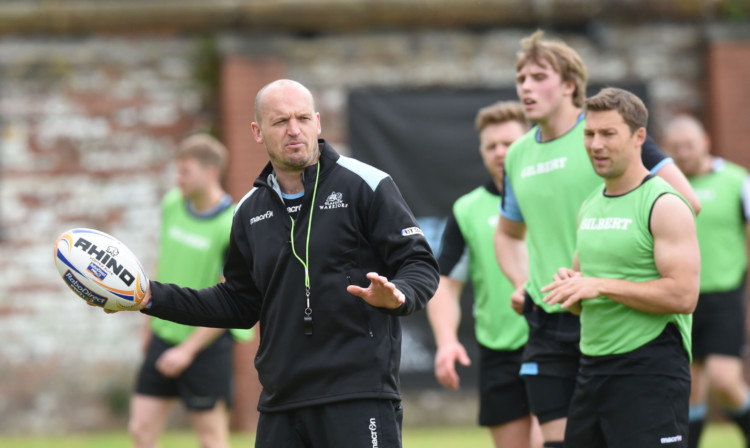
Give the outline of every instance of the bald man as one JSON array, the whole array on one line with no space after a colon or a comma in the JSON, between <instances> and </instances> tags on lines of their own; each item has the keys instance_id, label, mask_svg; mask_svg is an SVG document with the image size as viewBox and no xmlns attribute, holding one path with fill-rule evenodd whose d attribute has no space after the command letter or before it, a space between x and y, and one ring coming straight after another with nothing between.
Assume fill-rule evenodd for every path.
<instances>
[{"instance_id":1,"label":"bald man","mask_svg":"<svg viewBox=\"0 0 750 448\"><path fill-rule=\"evenodd\" d=\"M401 338L400 318L423 308L438 288L438 266L423 233L390 176L378 169L339 154L320 136L321 122L309 89L292 80L278 80L264 87L257 95L255 122L251 123L254 139L265 146L270 160L255 182L253 189L238 203L234 217L224 273L226 281L209 288L195 290L152 281L143 313L189 325L231 328L250 328L260 321L260 344L255 362L263 389L258 407L261 412L255 447L384 448L401 447L402 406L399 385Z\"/></svg>"},{"instance_id":2,"label":"bald man","mask_svg":"<svg viewBox=\"0 0 750 448\"><path fill-rule=\"evenodd\" d=\"M697 447L705 420L709 392L720 404L729 418L739 425L745 435L746 445L750 439L750 392L743 376L743 357L745 350L745 278L747 270L746 240L750 230L750 179L744 168L710 154L710 141L699 121L690 116L679 116L669 123L664 132L664 148L687 177L702 204L702 211L696 222L702 262L700 294L694 317L692 336L693 362L691 368L692 378L689 447Z\"/></svg>"}]
</instances>

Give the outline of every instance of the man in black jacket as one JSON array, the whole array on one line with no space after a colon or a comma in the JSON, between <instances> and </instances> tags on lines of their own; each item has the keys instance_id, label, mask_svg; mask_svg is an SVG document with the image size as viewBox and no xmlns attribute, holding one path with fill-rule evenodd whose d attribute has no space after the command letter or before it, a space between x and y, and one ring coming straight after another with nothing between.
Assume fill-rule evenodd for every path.
<instances>
[{"instance_id":1,"label":"man in black jacket","mask_svg":"<svg viewBox=\"0 0 750 448\"><path fill-rule=\"evenodd\" d=\"M235 211L224 274L227 281L199 291L152 281L143 313L185 324L229 328L249 328L260 321L260 345L255 362L263 389L258 407L261 413L255 447L401 447L401 411L398 374L401 354L400 316L422 309L435 292L439 278L437 264L425 238L391 177L378 169L339 154L319 136L322 130L311 92L296 81L278 80L260 89L255 102L256 116L251 128L256 141L265 145L270 161Z\"/></svg>"}]
</instances>

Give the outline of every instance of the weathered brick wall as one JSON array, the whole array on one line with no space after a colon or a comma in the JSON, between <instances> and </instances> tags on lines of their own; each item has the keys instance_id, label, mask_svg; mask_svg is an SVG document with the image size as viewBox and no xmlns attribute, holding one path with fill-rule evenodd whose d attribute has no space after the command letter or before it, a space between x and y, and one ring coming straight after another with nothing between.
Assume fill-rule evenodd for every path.
<instances>
[{"instance_id":1,"label":"weathered brick wall","mask_svg":"<svg viewBox=\"0 0 750 448\"><path fill-rule=\"evenodd\" d=\"M233 35L222 38L220 47L225 54L246 57L251 60L277 54L286 63L287 75L309 86L316 96L323 123L324 132L331 141L346 145L346 100L349 89L361 87L513 87L515 77L514 62L520 39L533 32L535 28L503 28L479 32L441 31L387 32L355 35L323 35L306 38L283 36ZM578 50L587 66L591 84L645 83L649 91L653 121L657 127L677 111L699 111L703 106L703 84L705 80L703 52L705 37L701 27L688 25L647 23L639 26L627 25L592 26L588 34L574 33L552 34L548 36L561 38Z\"/></svg>"},{"instance_id":2,"label":"weathered brick wall","mask_svg":"<svg viewBox=\"0 0 750 448\"><path fill-rule=\"evenodd\" d=\"M0 285L0 418L0 431L48 431L104 427L125 403L140 356L138 340L140 314L107 316L75 297L61 281L52 262L53 243L59 234L71 227L93 227L117 236L132 248L146 267L154 267L160 196L172 185L171 156L176 141L207 124L201 86L193 80L193 39L147 39L88 38L63 40L11 39L0 41L0 113L3 128L0 181Z\"/></svg>"},{"instance_id":3,"label":"weathered brick wall","mask_svg":"<svg viewBox=\"0 0 750 448\"><path fill-rule=\"evenodd\" d=\"M709 90L709 117L712 131L712 144L715 153L728 158L750 168L750 160L748 120L750 116L750 88L748 88L748 79L750 79L750 38L747 42L735 41L725 42L712 46L708 57L712 80Z\"/></svg>"},{"instance_id":4,"label":"weathered brick wall","mask_svg":"<svg viewBox=\"0 0 750 448\"><path fill-rule=\"evenodd\" d=\"M95 227L118 236L140 256L145 266L154 266L159 198L172 183L170 157L174 144L186 134L218 120L229 145L239 150L257 150L248 139L251 116L236 116L253 110L239 101L223 104L221 117L212 109L192 71L196 40L188 37L148 38L83 37L64 40L26 39L0 40L0 116L3 131L0 158L0 285L0 423L0 431L54 431L123 425L122 411L140 358L137 337L140 315L107 316L83 304L58 280L52 261L52 243L63 230L78 226ZM514 84L513 62L519 39L534 29L498 29L482 31L412 31L304 36L223 34L218 39L220 52L231 62L223 73L221 91L245 96L249 106L254 93L241 88L244 81L259 84L264 77L286 76L301 81L313 89L323 121L324 136L343 151L347 151L346 104L348 89L367 86L406 87L433 86L462 87L508 87ZM589 68L592 83L644 82L649 88L652 115L657 126L677 111L700 112L705 102L704 34L699 26L667 24L592 27L589 34L560 35L580 52ZM238 176L252 178L258 173L236 167ZM268 71L263 71L267 60L277 61Z\"/></svg>"}]
</instances>

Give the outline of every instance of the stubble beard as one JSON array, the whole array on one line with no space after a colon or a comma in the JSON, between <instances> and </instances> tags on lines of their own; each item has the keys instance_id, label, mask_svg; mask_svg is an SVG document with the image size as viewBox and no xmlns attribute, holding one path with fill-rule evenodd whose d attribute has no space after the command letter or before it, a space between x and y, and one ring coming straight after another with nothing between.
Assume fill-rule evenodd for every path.
<instances>
[{"instance_id":1,"label":"stubble beard","mask_svg":"<svg viewBox=\"0 0 750 448\"><path fill-rule=\"evenodd\" d=\"M288 158L285 160L282 159L283 164L287 169L292 170L302 170L308 166L315 164L317 162L319 155L319 149L318 144L316 139L313 149L312 147L312 154L310 157L306 157L302 160L298 161L293 156Z\"/></svg>"}]
</instances>

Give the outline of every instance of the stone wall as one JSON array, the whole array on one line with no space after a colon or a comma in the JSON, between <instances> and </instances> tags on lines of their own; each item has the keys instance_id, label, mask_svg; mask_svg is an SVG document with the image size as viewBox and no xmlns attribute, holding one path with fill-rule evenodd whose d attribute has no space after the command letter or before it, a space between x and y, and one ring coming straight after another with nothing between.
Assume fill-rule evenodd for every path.
<instances>
[{"instance_id":1,"label":"stone wall","mask_svg":"<svg viewBox=\"0 0 750 448\"><path fill-rule=\"evenodd\" d=\"M225 55L253 60L275 55L286 64L288 76L310 86L316 94L323 119L324 133L331 135L334 141L346 142L346 97L349 89L363 87L417 88L426 87L513 87L515 76L514 61L520 39L533 32L536 28L503 28L477 32L444 31L387 32L349 35L318 35L306 38L284 36L230 35L220 40L220 48ZM646 83L651 99L651 113L657 126L674 113L684 111L700 113L704 105L703 90L707 81L704 63L705 33L702 27L690 25L649 23L641 25L593 25L584 33L549 33L549 37L561 38L578 50L588 67L590 84Z\"/></svg>"},{"instance_id":2,"label":"stone wall","mask_svg":"<svg viewBox=\"0 0 750 448\"><path fill-rule=\"evenodd\" d=\"M0 118L3 130L0 156L0 336L0 432L46 432L123 427L128 396L140 357L138 342L139 315L106 316L77 299L59 280L52 262L52 247L56 237L70 227L93 227L114 234L130 246L148 268L154 265L159 200L172 183L171 153L176 142L190 132L220 125L234 152L250 149L249 116L236 117L238 109L249 115L251 108L215 107L218 99L209 95L216 90L253 97L242 84L262 84L264 77L286 76L301 81L313 90L323 119L324 136L345 152L347 148L347 91L360 87L509 87L514 85L513 61L519 39L533 31L533 27L477 30L395 31L304 36L230 33L215 36L224 65L220 86L206 84L195 64L202 40L190 36L30 38L0 39ZM700 25L651 23L642 25L597 25L582 33L556 33L580 52L588 67L592 84L644 83L648 88L654 125L658 126L674 113L687 111L702 114L707 102L706 33ZM430 413L441 407L439 400L428 399L425 406ZM239 171L238 176L247 181L257 173ZM418 413L411 413L408 420L415 421Z\"/></svg>"},{"instance_id":3,"label":"stone wall","mask_svg":"<svg viewBox=\"0 0 750 448\"><path fill-rule=\"evenodd\" d=\"M106 316L99 310L84 305L59 279L52 260L53 245L58 235L70 227L93 227L115 235L132 248L147 268L154 266L160 198L172 184L171 155L176 142L189 133L211 124L205 110L202 86L194 80L192 63L195 40L180 38L89 38L57 40L37 39L7 39L0 41L0 117L3 129L0 180L0 285L0 394L0 431L53 431L102 427L110 424L113 415L121 417L140 355L138 339L141 315Z\"/></svg>"}]
</instances>

